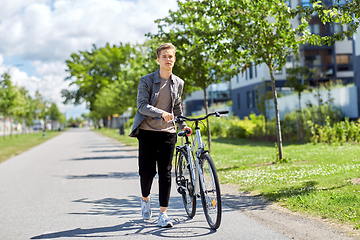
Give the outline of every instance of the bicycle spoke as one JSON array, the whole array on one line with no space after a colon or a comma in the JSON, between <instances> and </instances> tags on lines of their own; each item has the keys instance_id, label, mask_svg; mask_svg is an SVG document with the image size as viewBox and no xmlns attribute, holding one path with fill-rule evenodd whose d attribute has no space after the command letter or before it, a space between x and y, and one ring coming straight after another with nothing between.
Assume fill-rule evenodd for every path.
<instances>
[{"instance_id":1,"label":"bicycle spoke","mask_svg":"<svg viewBox=\"0 0 360 240\"><path fill-rule=\"evenodd\" d=\"M194 190L193 186L192 177L187 156L184 152L181 151L178 158L177 163L177 167L175 171L176 175L176 179L178 187L178 191L182 196L184 207L187 213L187 214L190 218L194 217L196 210L196 198L194 195Z\"/></svg>"},{"instance_id":2,"label":"bicycle spoke","mask_svg":"<svg viewBox=\"0 0 360 240\"><path fill-rule=\"evenodd\" d=\"M207 153L202 158L201 165L203 188L201 188L201 194L203 205L204 212L209 225L212 229L216 229L219 227L221 219L221 199L218 179L217 177L216 170L211 158Z\"/></svg>"}]
</instances>

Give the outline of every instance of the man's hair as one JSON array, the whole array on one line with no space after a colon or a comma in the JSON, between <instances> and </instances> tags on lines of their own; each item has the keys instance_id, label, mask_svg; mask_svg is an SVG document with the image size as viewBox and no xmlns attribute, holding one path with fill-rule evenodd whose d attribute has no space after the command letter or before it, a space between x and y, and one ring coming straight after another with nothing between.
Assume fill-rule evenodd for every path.
<instances>
[{"instance_id":1,"label":"man's hair","mask_svg":"<svg viewBox=\"0 0 360 240\"><path fill-rule=\"evenodd\" d=\"M157 48L156 53L157 57L160 58L160 54L162 50L169 49L173 50L175 55L176 51L176 49L174 45L171 43L165 43L163 44L162 44Z\"/></svg>"}]
</instances>

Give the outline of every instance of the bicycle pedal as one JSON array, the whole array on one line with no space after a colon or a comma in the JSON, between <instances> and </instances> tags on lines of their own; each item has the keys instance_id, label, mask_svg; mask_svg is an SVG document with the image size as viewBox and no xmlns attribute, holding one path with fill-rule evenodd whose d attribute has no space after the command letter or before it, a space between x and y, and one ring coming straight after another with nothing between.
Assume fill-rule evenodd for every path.
<instances>
[{"instance_id":1,"label":"bicycle pedal","mask_svg":"<svg viewBox=\"0 0 360 240\"><path fill-rule=\"evenodd\" d=\"M177 189L178 193L182 195L185 194L185 190L183 188L179 187Z\"/></svg>"}]
</instances>

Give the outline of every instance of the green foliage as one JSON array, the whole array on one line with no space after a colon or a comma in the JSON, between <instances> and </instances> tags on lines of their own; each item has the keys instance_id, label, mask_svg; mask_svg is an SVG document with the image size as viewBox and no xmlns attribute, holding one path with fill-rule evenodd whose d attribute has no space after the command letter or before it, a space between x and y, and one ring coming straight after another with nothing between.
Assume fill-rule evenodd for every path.
<instances>
[{"instance_id":1,"label":"green foliage","mask_svg":"<svg viewBox=\"0 0 360 240\"><path fill-rule=\"evenodd\" d=\"M51 105L47 112L47 115L51 120L56 121L60 121L62 117L62 113L59 110L56 104L55 103L51 103Z\"/></svg>"},{"instance_id":2,"label":"green foliage","mask_svg":"<svg viewBox=\"0 0 360 240\"><path fill-rule=\"evenodd\" d=\"M147 34L153 38L161 39L161 42L171 42L176 46L177 50L176 56L177 62L174 68L174 73L178 75L186 81L184 93L185 95L191 92L187 89L202 89L204 92L204 99L206 114L208 111L206 89L210 84L222 81L228 81L240 71L233 67L234 59L227 54L217 54L221 51L224 51L221 46L220 32L222 27L218 21L207 13L211 10L211 6L204 1L177 1L178 7L177 11L169 11L169 16L155 21L158 25L158 33L152 35Z\"/></svg>"},{"instance_id":3,"label":"green foliage","mask_svg":"<svg viewBox=\"0 0 360 240\"><path fill-rule=\"evenodd\" d=\"M121 114L130 107L135 107L136 103L137 89L140 77L157 70L156 56L154 48L159 43L153 40L150 40L141 45L120 44L119 46L106 44L106 47L97 48L95 45L92 50L71 55L71 60L67 60L68 70L70 76L66 79L71 81L70 85L77 85L79 90L71 92L67 90L62 90L62 95L65 99L64 103L70 103L79 104L84 101L86 101L91 112L89 117L96 122L103 118L117 114Z\"/></svg>"},{"instance_id":4,"label":"green foliage","mask_svg":"<svg viewBox=\"0 0 360 240\"><path fill-rule=\"evenodd\" d=\"M302 113L293 112L286 114L281 122L283 129L283 138L288 141L293 142L298 142L297 131L297 118L301 125L300 128L304 138L304 142L312 142L313 144L322 143L337 143L341 145L347 142L360 142L360 120L356 122L345 119L345 121L341 121L342 116L341 112L338 108L332 107L329 109L325 104L321 108L322 118L326 116L326 124L322 125L317 123L319 119L318 112L310 108L303 108ZM245 119L240 119L236 116L223 117L219 118L209 118L212 136L217 137L242 138L246 139L267 140L274 141L276 138L276 133L275 120L273 119L266 123L263 115L257 115L253 113L248 117L243 118ZM200 125L201 130L203 135L207 136L207 125L204 121L204 125ZM281 160L279 157L277 162L287 162L292 161L288 158L283 157Z\"/></svg>"},{"instance_id":5,"label":"green foliage","mask_svg":"<svg viewBox=\"0 0 360 240\"><path fill-rule=\"evenodd\" d=\"M326 118L326 124L322 126L317 124L314 124L311 130L311 141L313 144L322 143L327 143L331 144L334 143L338 143L342 145L346 142L360 142L360 119L356 122L350 122L348 118L343 121L336 122L332 125L329 117ZM310 120L308 124L312 125L312 121L311 123Z\"/></svg>"},{"instance_id":6,"label":"green foliage","mask_svg":"<svg viewBox=\"0 0 360 240\"><path fill-rule=\"evenodd\" d=\"M50 104L50 103L43 99L42 95L38 92L35 93L35 98L33 99L29 94L25 87L19 87L15 85L11 82L11 76L6 73L0 77L0 115L10 118L11 123L15 121L22 122L23 118L27 126L33 126L33 120L37 118L44 119L46 118L55 121L65 122L65 117L58 109L57 105L54 103Z\"/></svg>"},{"instance_id":7,"label":"green foliage","mask_svg":"<svg viewBox=\"0 0 360 240\"><path fill-rule=\"evenodd\" d=\"M17 88L12 84L10 75L6 73L5 73L1 76L0 83L0 112L6 116L13 115L16 111L20 104L19 103L20 99L19 96L19 92Z\"/></svg>"},{"instance_id":8,"label":"green foliage","mask_svg":"<svg viewBox=\"0 0 360 240\"><path fill-rule=\"evenodd\" d=\"M299 101L299 108L301 112L301 96L304 91L308 89L309 89L309 82L305 81L309 76L309 69L306 67L300 66L298 63L295 67L286 69L287 76L286 77L287 81L285 85L286 86L290 87L295 93L297 93Z\"/></svg>"}]
</instances>

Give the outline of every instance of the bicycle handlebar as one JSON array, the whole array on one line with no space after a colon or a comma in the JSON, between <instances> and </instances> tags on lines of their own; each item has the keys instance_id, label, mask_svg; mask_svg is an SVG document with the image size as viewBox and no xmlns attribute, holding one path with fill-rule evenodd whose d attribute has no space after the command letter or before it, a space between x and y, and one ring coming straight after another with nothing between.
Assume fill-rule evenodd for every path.
<instances>
[{"instance_id":1,"label":"bicycle handlebar","mask_svg":"<svg viewBox=\"0 0 360 240\"><path fill-rule=\"evenodd\" d=\"M216 115L214 116L219 117L222 115L229 113L229 111L225 110L223 111L218 111L210 113L203 117L197 118L189 118L185 116L175 116L174 120L169 121L168 123L171 122L178 122L186 120L187 121L201 121L206 119L210 116Z\"/></svg>"}]
</instances>

